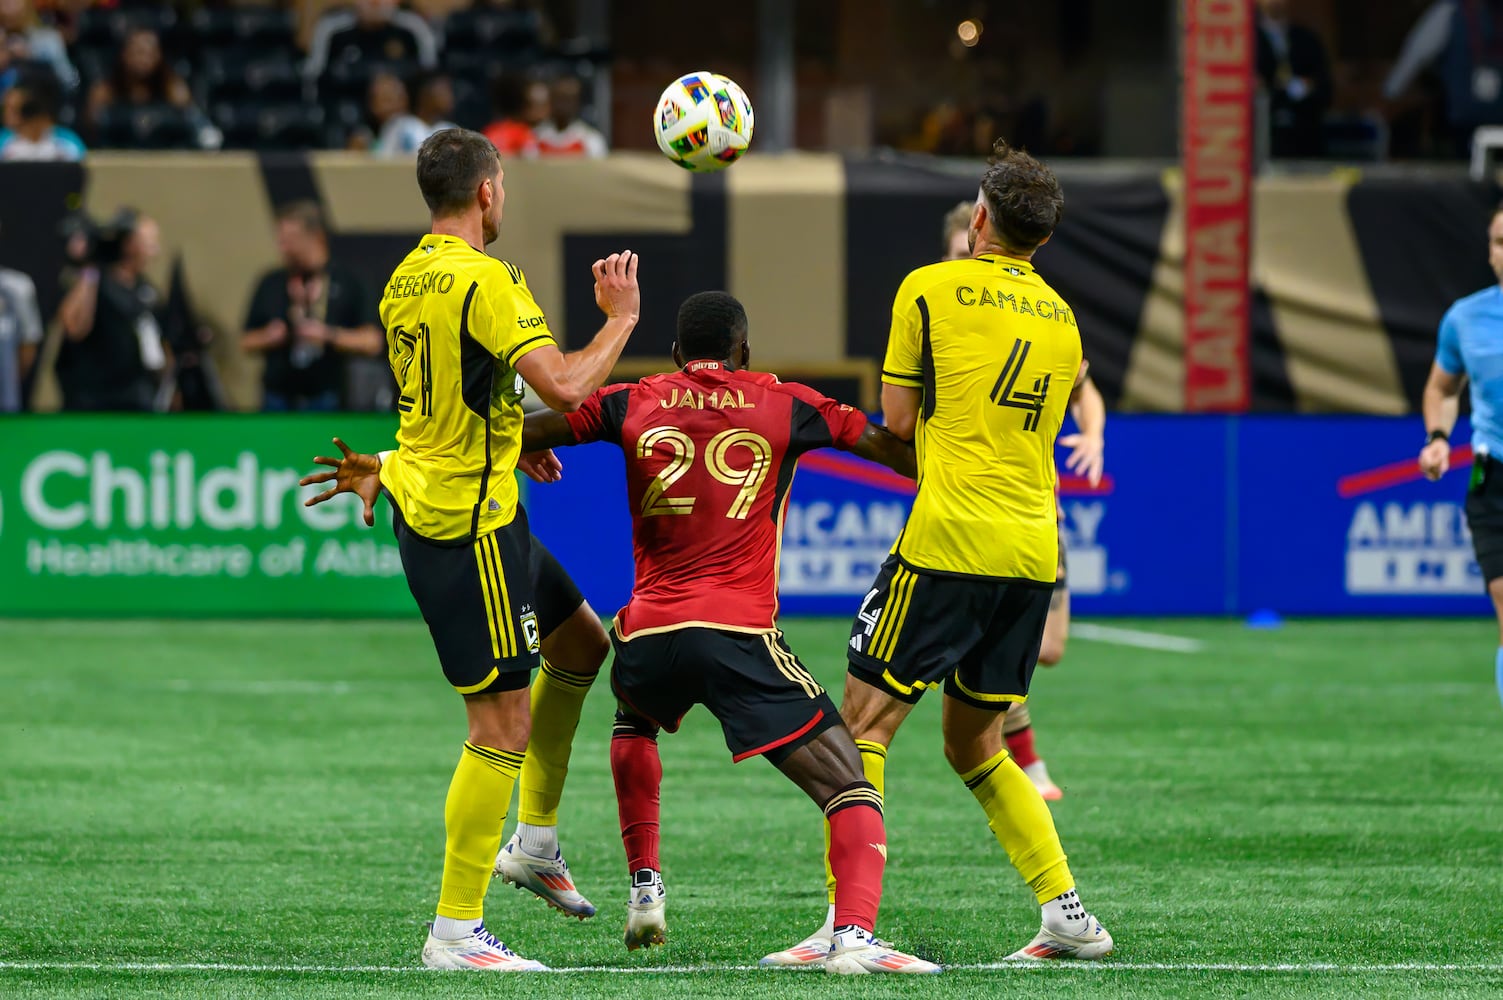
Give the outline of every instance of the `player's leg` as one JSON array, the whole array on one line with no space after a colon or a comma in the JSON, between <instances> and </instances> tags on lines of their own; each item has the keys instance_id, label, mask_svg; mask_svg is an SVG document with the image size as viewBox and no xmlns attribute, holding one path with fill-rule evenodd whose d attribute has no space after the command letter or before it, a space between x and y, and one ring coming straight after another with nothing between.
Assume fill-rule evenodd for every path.
<instances>
[{"instance_id":1,"label":"player's leg","mask_svg":"<svg viewBox=\"0 0 1503 1000\"><path fill-rule=\"evenodd\" d=\"M518 830L495 859L495 875L535 894L561 912L584 919L595 914L595 907L577 891L558 842L557 815L583 703L609 650L609 640L599 620L567 573L536 537L532 537L529 570L534 592L535 629L541 636L542 665L531 686L532 735L520 776Z\"/></svg>"},{"instance_id":2,"label":"player's leg","mask_svg":"<svg viewBox=\"0 0 1503 1000\"><path fill-rule=\"evenodd\" d=\"M876 939L874 931L886 858L886 840L878 791L863 776L861 755L828 695L788 647L780 633L749 635L706 629L684 630L685 649L705 679L703 702L720 722L734 762L761 755L803 789L823 811L832 831L830 857L838 882L833 945L827 945L827 971L848 974L875 972L938 972L937 966L897 951Z\"/></svg>"},{"instance_id":3,"label":"player's leg","mask_svg":"<svg viewBox=\"0 0 1503 1000\"><path fill-rule=\"evenodd\" d=\"M1493 578L1488 583L1488 591L1493 603L1500 630L1499 646L1495 659L1495 678L1500 699L1503 699L1503 577Z\"/></svg>"},{"instance_id":4,"label":"player's leg","mask_svg":"<svg viewBox=\"0 0 1503 1000\"><path fill-rule=\"evenodd\" d=\"M1495 676L1499 697L1503 700L1503 478L1496 474L1497 466L1494 458L1478 457L1473 480L1465 501L1465 511L1477 561L1494 607L1499 626L1499 643L1495 656Z\"/></svg>"},{"instance_id":5,"label":"player's leg","mask_svg":"<svg viewBox=\"0 0 1503 1000\"><path fill-rule=\"evenodd\" d=\"M1035 736L1028 705L1022 702L1006 713L1003 725L1003 734L1008 749L1014 760L1031 779L1047 802L1063 798L1063 792L1051 779L1046 764L1036 751ZM1058 578L1051 596L1038 661L1041 665L1054 666L1063 658L1068 637L1070 618L1070 601L1061 539L1061 561L1058 571Z\"/></svg>"},{"instance_id":6,"label":"player's leg","mask_svg":"<svg viewBox=\"0 0 1503 1000\"><path fill-rule=\"evenodd\" d=\"M542 970L542 964L519 958L486 930L483 919L484 900L509 803L523 760L530 732L527 683L538 656L537 644L528 641L519 610L532 602L526 567L526 525L523 517L469 545L439 546L420 539L399 522L397 526L399 549L409 586L428 626L445 676L465 700L468 735L452 777L445 803L445 855L438 910L421 958L427 967L519 971Z\"/></svg>"},{"instance_id":7,"label":"player's leg","mask_svg":"<svg viewBox=\"0 0 1503 1000\"><path fill-rule=\"evenodd\" d=\"M666 894L659 855L661 761L657 741L660 730L676 731L683 716L702 695L701 677L681 669L680 653L684 635L704 630L686 629L623 640L613 630L610 637L616 651L610 684L619 702L611 744L611 765L630 885L623 941L629 951L666 943Z\"/></svg>"},{"instance_id":8,"label":"player's leg","mask_svg":"<svg viewBox=\"0 0 1503 1000\"><path fill-rule=\"evenodd\" d=\"M1010 957L1018 959L1098 958L1110 953L1113 939L1083 908L1049 809L1036 787L1004 747L1001 733L1003 712L1026 699L1048 608L1048 592L1021 584L993 585L992 589L990 623L980 643L966 655L946 685L942 717L945 757L984 810L991 830L1042 906L1042 929L1030 944Z\"/></svg>"},{"instance_id":9,"label":"player's leg","mask_svg":"<svg viewBox=\"0 0 1503 1000\"><path fill-rule=\"evenodd\" d=\"M899 636L906 634L911 642L917 627L908 623L920 621L926 613L930 587L928 581L910 572L894 555L888 557L854 620L848 648L850 671L846 681L840 712L861 754L864 776L884 797L886 751L899 727L928 684L915 670L916 659L909 659L894 667L893 654ZM764 956L763 966L801 966L820 961L817 956L833 939L837 882L830 860L831 832L827 823L825 831L827 908L824 922L816 931L787 949Z\"/></svg>"}]
</instances>

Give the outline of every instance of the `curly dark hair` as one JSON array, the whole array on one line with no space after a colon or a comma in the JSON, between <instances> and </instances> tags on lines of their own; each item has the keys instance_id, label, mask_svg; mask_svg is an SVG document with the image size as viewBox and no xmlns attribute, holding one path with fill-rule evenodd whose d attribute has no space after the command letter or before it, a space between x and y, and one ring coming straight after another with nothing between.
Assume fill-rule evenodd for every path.
<instances>
[{"instance_id":1,"label":"curly dark hair","mask_svg":"<svg viewBox=\"0 0 1503 1000\"><path fill-rule=\"evenodd\" d=\"M1024 253L1032 252L1053 232L1063 216L1064 198L1060 184L1050 169L1023 150L1013 148L1003 139L998 139L981 182L981 192L986 202L991 228L1008 249Z\"/></svg>"},{"instance_id":2,"label":"curly dark hair","mask_svg":"<svg viewBox=\"0 0 1503 1000\"><path fill-rule=\"evenodd\" d=\"M748 328L748 319L742 303L724 291L707 291L692 295L683 302L677 315L676 342L683 360L722 360L730 358L737 345L745 339Z\"/></svg>"}]
</instances>

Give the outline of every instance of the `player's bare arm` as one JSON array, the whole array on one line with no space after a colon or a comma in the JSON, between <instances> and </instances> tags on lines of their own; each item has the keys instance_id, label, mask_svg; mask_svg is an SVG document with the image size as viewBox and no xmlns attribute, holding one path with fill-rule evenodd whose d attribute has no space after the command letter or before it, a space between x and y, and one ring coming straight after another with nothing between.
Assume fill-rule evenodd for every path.
<instances>
[{"instance_id":1,"label":"player's bare arm","mask_svg":"<svg viewBox=\"0 0 1503 1000\"><path fill-rule=\"evenodd\" d=\"M1070 410L1078 428L1078 432L1058 439L1061 445L1072 450L1066 460L1066 469L1087 479L1092 486L1099 484L1104 467L1104 434L1106 415L1104 397L1089 375L1083 372L1072 391Z\"/></svg>"},{"instance_id":2,"label":"player's bare arm","mask_svg":"<svg viewBox=\"0 0 1503 1000\"><path fill-rule=\"evenodd\" d=\"M917 479L916 455L912 444L901 439L884 427L870 423L850 450L855 455L885 466L910 479Z\"/></svg>"},{"instance_id":3,"label":"player's bare arm","mask_svg":"<svg viewBox=\"0 0 1503 1000\"><path fill-rule=\"evenodd\" d=\"M539 410L524 417L522 436L522 452L518 461L518 469L535 482L548 483L560 481L563 465L551 449L577 443L565 415L553 410Z\"/></svg>"},{"instance_id":4,"label":"player's bare arm","mask_svg":"<svg viewBox=\"0 0 1503 1000\"><path fill-rule=\"evenodd\" d=\"M333 442L341 452L341 457L317 456L314 460L315 464L331 467L335 471L310 474L302 478L298 485L305 486L334 482L335 485L316 495L305 500L305 506L311 507L330 500L342 493L356 493L364 503L363 518L367 526L374 526L374 504L380 493L380 476L381 460L379 456L353 452L342 439L335 437Z\"/></svg>"},{"instance_id":5,"label":"player's bare arm","mask_svg":"<svg viewBox=\"0 0 1503 1000\"><path fill-rule=\"evenodd\" d=\"M570 412L578 409L594 390L601 386L615 365L640 315L640 294L637 279L638 257L633 251L623 251L593 264L596 304L608 318L590 344L579 351L564 353L551 345L532 351L516 362L517 370L542 401L555 411Z\"/></svg>"},{"instance_id":6,"label":"player's bare arm","mask_svg":"<svg viewBox=\"0 0 1503 1000\"><path fill-rule=\"evenodd\" d=\"M922 391L915 388L884 383L882 387L882 408L885 427L894 435L904 441L912 441L915 435L922 401Z\"/></svg>"},{"instance_id":7,"label":"player's bare arm","mask_svg":"<svg viewBox=\"0 0 1503 1000\"><path fill-rule=\"evenodd\" d=\"M1449 470L1450 452L1449 436L1458 416L1460 394L1466 382L1466 375L1449 373L1437 363L1433 365L1422 396L1422 410L1429 438L1420 453L1418 461L1421 471L1431 481L1439 480Z\"/></svg>"}]
</instances>

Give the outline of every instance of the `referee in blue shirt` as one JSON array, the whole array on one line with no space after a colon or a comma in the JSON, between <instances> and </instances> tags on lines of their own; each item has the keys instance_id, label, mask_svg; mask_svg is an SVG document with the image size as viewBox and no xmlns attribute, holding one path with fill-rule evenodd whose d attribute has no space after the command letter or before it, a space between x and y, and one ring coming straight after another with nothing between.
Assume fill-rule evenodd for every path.
<instances>
[{"instance_id":1,"label":"referee in blue shirt","mask_svg":"<svg viewBox=\"0 0 1503 1000\"><path fill-rule=\"evenodd\" d=\"M1503 205L1495 210L1488 229L1489 262L1500 283L1454 302L1440 324L1436 357L1424 391L1422 409L1429 435L1419 457L1419 466L1429 480L1437 480L1448 471L1450 460L1449 436L1457 417L1461 388L1469 380L1475 458L1465 505L1476 556L1500 623L1500 641L1495 660L1496 682L1503 699Z\"/></svg>"}]
</instances>

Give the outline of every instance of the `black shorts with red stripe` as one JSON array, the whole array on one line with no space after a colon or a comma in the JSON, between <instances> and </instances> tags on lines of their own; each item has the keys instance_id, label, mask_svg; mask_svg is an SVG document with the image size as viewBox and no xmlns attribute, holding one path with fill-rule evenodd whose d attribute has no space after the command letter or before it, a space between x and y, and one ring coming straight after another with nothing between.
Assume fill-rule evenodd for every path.
<instances>
[{"instance_id":1,"label":"black shorts with red stripe","mask_svg":"<svg viewBox=\"0 0 1503 1000\"><path fill-rule=\"evenodd\" d=\"M736 762L761 754L776 766L821 733L842 721L830 697L789 649L780 631L745 633L698 626L686 626L678 629L640 633L623 640L615 626L610 633L616 654L611 676L613 692L626 708L667 732L676 732L684 716L696 704L703 704L721 724L726 744Z\"/></svg>"}]
</instances>

